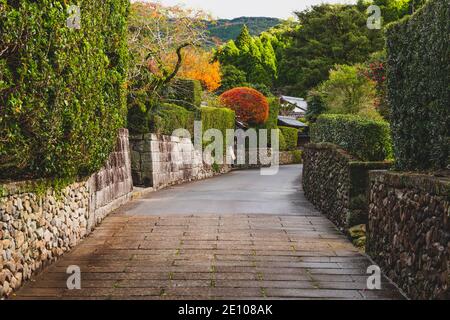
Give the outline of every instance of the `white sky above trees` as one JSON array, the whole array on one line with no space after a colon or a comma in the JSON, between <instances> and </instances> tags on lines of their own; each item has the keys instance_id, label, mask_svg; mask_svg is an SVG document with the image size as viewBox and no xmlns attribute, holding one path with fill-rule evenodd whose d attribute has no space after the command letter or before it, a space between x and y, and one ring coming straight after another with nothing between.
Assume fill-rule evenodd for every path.
<instances>
[{"instance_id":1,"label":"white sky above trees","mask_svg":"<svg viewBox=\"0 0 450 320\"><path fill-rule=\"evenodd\" d=\"M285 18L292 17L294 11L300 11L312 5L323 3L355 3L357 0L156 0L145 0L148 2L158 2L165 5L173 5L182 4L188 7L205 10L207 12L211 13L214 17L221 18L235 18L243 16L258 17L270 17ZM131 2L137 2L136 0Z\"/></svg>"}]
</instances>

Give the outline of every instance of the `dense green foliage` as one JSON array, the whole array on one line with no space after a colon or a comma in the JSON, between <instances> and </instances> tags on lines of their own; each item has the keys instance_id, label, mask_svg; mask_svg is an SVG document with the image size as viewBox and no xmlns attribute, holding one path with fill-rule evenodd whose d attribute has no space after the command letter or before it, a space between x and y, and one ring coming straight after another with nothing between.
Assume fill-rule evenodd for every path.
<instances>
[{"instance_id":1,"label":"dense green foliage","mask_svg":"<svg viewBox=\"0 0 450 320\"><path fill-rule=\"evenodd\" d=\"M279 98L272 97L274 98L268 98L269 106L269 116L267 120L264 124L256 125L255 128L258 132L258 139L259 137L259 130L262 129L266 129L267 131L267 143L269 147L271 144L272 134L272 130L277 130L278 128L278 117L280 109L280 102ZM281 137L283 140L283 144L284 148L286 148L284 138L281 133ZM280 144L281 146L281 141Z\"/></svg>"},{"instance_id":2,"label":"dense green foliage","mask_svg":"<svg viewBox=\"0 0 450 320\"><path fill-rule=\"evenodd\" d=\"M278 117L280 109L280 102L279 98L270 98L268 99L269 105L269 116L267 120L264 125L264 128L269 130L278 128Z\"/></svg>"},{"instance_id":3,"label":"dense green foliage","mask_svg":"<svg viewBox=\"0 0 450 320\"><path fill-rule=\"evenodd\" d=\"M223 69L224 86L229 86L227 78L227 72L233 71L231 74L234 86L253 86L251 84L263 86L270 88L277 77L277 71L276 54L272 42L272 37L266 33L259 37L252 37L246 25L244 25L241 32L235 41L231 40L225 45L219 48L215 53L216 59L222 64L223 68L233 65L234 69ZM245 83L235 83L235 79L241 78L245 75ZM222 92L231 88L221 88Z\"/></svg>"},{"instance_id":4,"label":"dense green foliage","mask_svg":"<svg viewBox=\"0 0 450 320\"><path fill-rule=\"evenodd\" d=\"M340 114L357 114L377 120L382 120L381 115L375 110L376 92L376 83L364 75L362 65L336 65L330 72L329 79L320 84L317 89L322 97L325 107L327 113Z\"/></svg>"},{"instance_id":5,"label":"dense green foliage","mask_svg":"<svg viewBox=\"0 0 450 320\"><path fill-rule=\"evenodd\" d=\"M138 133L139 134L154 133L166 135L172 135L173 131L177 129L187 129L192 135L194 126L194 112L188 111L183 107L173 104L164 103L150 110L141 109L135 106L131 108L128 114L128 125L130 132L134 134Z\"/></svg>"},{"instance_id":6,"label":"dense green foliage","mask_svg":"<svg viewBox=\"0 0 450 320\"><path fill-rule=\"evenodd\" d=\"M245 24L247 26L251 35L256 36L269 29L279 24L280 20L276 18L258 17L239 17L241 18L230 19L232 20L225 19L221 19L212 22L208 24L208 29L210 36L224 42L237 38Z\"/></svg>"},{"instance_id":7,"label":"dense green foliage","mask_svg":"<svg viewBox=\"0 0 450 320\"><path fill-rule=\"evenodd\" d=\"M302 158L302 154L303 156L302 150L292 150L291 153L293 157L293 163L296 164L301 164L303 159Z\"/></svg>"},{"instance_id":8,"label":"dense green foliage","mask_svg":"<svg viewBox=\"0 0 450 320\"><path fill-rule=\"evenodd\" d=\"M128 54L126 41L128 5L128 0L83 1L81 7L81 30L68 28L66 22L69 17L67 1L53 0L32 1L28 0L14 1L0 0L0 178L47 177L73 177L87 175L99 169L108 157L114 146L118 129L125 125L126 109L126 79Z\"/></svg>"},{"instance_id":9,"label":"dense green foliage","mask_svg":"<svg viewBox=\"0 0 450 320\"><path fill-rule=\"evenodd\" d=\"M396 21L402 18L407 15L414 13L414 11L420 8L427 0L358 0L358 6L366 8L370 5L376 5L380 8L381 12L382 24L385 25L391 22Z\"/></svg>"},{"instance_id":10,"label":"dense green foliage","mask_svg":"<svg viewBox=\"0 0 450 320\"><path fill-rule=\"evenodd\" d=\"M289 150L289 151L294 150L297 148L298 140L298 129L289 127L279 126L280 131L281 131L285 141L285 149L281 149L282 151Z\"/></svg>"},{"instance_id":11,"label":"dense green foliage","mask_svg":"<svg viewBox=\"0 0 450 320\"><path fill-rule=\"evenodd\" d=\"M227 108L203 107L200 109L201 113L202 128L204 132L210 129L216 129L221 131L225 140L227 136L226 129L235 129L235 112ZM228 142L224 140L224 147ZM226 151L226 148L223 149Z\"/></svg>"},{"instance_id":12,"label":"dense green foliage","mask_svg":"<svg viewBox=\"0 0 450 320\"><path fill-rule=\"evenodd\" d=\"M288 150L286 141L282 131L280 129L276 129L278 134L279 145L279 149L280 151L284 151Z\"/></svg>"},{"instance_id":13,"label":"dense green foliage","mask_svg":"<svg viewBox=\"0 0 450 320\"><path fill-rule=\"evenodd\" d=\"M319 116L316 123L311 128L311 142L318 143L326 142L336 144L354 156L364 161L381 161L392 158L392 142L390 129L388 123L384 121L378 121L370 120L354 115L336 115L329 114Z\"/></svg>"},{"instance_id":14,"label":"dense green foliage","mask_svg":"<svg viewBox=\"0 0 450 320\"><path fill-rule=\"evenodd\" d=\"M450 44L448 35L450 34L450 0L430 0L422 9L415 14L393 25L388 29L387 36L388 66L388 98L391 108L391 119L394 141L396 164L397 169L408 170L441 169L449 165L450 109L449 87L450 79Z\"/></svg>"},{"instance_id":15,"label":"dense green foliage","mask_svg":"<svg viewBox=\"0 0 450 320\"><path fill-rule=\"evenodd\" d=\"M309 122L314 122L317 120L318 116L325 112L326 111L326 107L322 95L318 92L314 90L312 90L308 92L307 98L306 100L308 104L308 108L305 117L306 115L306 120Z\"/></svg>"},{"instance_id":16,"label":"dense green foliage","mask_svg":"<svg viewBox=\"0 0 450 320\"><path fill-rule=\"evenodd\" d=\"M361 9L353 5L334 5L324 4L318 6L314 6L309 10L298 12L297 16L302 27L292 33L293 41L292 46L286 49L283 60L284 60L278 84L286 93L296 96L306 96L308 90L316 86L327 78L330 69L336 64L351 64L364 62L370 53L381 50L383 46L382 33L378 30L369 30L366 25L367 19L365 8Z\"/></svg>"},{"instance_id":17,"label":"dense green foliage","mask_svg":"<svg viewBox=\"0 0 450 320\"><path fill-rule=\"evenodd\" d=\"M239 69L233 65L222 65L221 70L222 77L221 86L218 92L221 93L232 89L236 87L248 86L247 81L247 76L245 72Z\"/></svg>"},{"instance_id":18,"label":"dense green foliage","mask_svg":"<svg viewBox=\"0 0 450 320\"><path fill-rule=\"evenodd\" d=\"M182 107L177 105L171 104L163 104L161 108L155 113L151 117L152 121L150 124L150 132L159 134L168 135L172 135L173 132L178 129L187 129L193 136L194 120L194 113L189 111Z\"/></svg>"},{"instance_id":19,"label":"dense green foliage","mask_svg":"<svg viewBox=\"0 0 450 320\"><path fill-rule=\"evenodd\" d=\"M202 87L200 81L196 80L186 79L176 79L167 87L167 99L166 97L167 102L174 103L178 105L182 106L189 110L194 111L199 108L200 108L202 100Z\"/></svg>"}]
</instances>

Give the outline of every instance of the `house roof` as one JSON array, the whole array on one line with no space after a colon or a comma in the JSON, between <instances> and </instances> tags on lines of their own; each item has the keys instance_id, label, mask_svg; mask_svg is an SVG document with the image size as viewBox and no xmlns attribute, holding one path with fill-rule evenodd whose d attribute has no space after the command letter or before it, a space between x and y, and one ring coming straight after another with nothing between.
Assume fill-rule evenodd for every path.
<instances>
[{"instance_id":1,"label":"house roof","mask_svg":"<svg viewBox=\"0 0 450 320\"><path fill-rule=\"evenodd\" d=\"M293 111L298 112L306 112L308 107L308 105L306 101L302 98L295 97L289 96L281 96L281 100L289 103L296 106L295 110Z\"/></svg>"},{"instance_id":2,"label":"house roof","mask_svg":"<svg viewBox=\"0 0 450 320\"><path fill-rule=\"evenodd\" d=\"M278 120L279 124L291 127L300 128L308 127L309 126L293 118L289 117L282 116L278 116Z\"/></svg>"}]
</instances>

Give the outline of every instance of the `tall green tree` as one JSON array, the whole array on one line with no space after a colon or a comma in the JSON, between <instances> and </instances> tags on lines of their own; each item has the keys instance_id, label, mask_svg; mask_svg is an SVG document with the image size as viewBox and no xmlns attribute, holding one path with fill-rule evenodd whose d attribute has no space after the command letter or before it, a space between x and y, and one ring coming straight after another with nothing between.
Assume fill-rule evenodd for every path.
<instances>
[{"instance_id":1,"label":"tall green tree","mask_svg":"<svg viewBox=\"0 0 450 320\"><path fill-rule=\"evenodd\" d=\"M375 5L379 7L381 11L381 16L383 24L385 25L391 22L396 21L407 15L409 15L413 13L423 5L427 0L358 0L358 7L362 10L366 9L370 5Z\"/></svg>"},{"instance_id":2,"label":"tall green tree","mask_svg":"<svg viewBox=\"0 0 450 320\"><path fill-rule=\"evenodd\" d=\"M227 85L235 82L236 69L242 72L246 76L245 85L251 84L258 86L271 87L274 81L277 77L277 57L270 38L268 35L261 37L252 37L247 27L244 25L239 35L235 41L232 40L223 46L217 49L215 53L215 57L222 65L223 80ZM226 78L227 74L231 74L234 78L229 81ZM227 68L231 66L235 69Z\"/></svg>"},{"instance_id":3,"label":"tall green tree","mask_svg":"<svg viewBox=\"0 0 450 320\"><path fill-rule=\"evenodd\" d=\"M290 33L292 40L292 45L285 50L282 64L277 85L282 91L292 95L305 96L309 90L328 78L329 70L336 64L351 64L364 62L372 52L382 50L384 42L381 30L368 30L367 25L367 14L354 5L338 5L322 4L305 11L296 13L301 27Z\"/></svg>"}]
</instances>

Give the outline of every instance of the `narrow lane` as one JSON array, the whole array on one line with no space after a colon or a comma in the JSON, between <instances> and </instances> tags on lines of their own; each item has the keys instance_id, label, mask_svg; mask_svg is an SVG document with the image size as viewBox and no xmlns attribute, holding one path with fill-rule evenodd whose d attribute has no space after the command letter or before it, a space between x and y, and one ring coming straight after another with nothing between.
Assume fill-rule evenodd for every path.
<instances>
[{"instance_id":1,"label":"narrow lane","mask_svg":"<svg viewBox=\"0 0 450 320\"><path fill-rule=\"evenodd\" d=\"M81 244L18 291L16 299L60 299L400 299L404 297L383 277L381 290L367 290L367 268L372 262L363 255L324 217L304 198L301 188L301 166L282 167L278 176L260 176L258 170L238 171L220 177L174 187L151 194L144 199L136 200L112 214ZM72 264L81 268L81 290L68 290L66 284L67 277L66 270Z\"/></svg>"}]
</instances>

